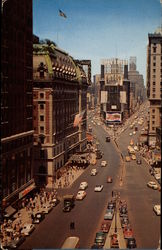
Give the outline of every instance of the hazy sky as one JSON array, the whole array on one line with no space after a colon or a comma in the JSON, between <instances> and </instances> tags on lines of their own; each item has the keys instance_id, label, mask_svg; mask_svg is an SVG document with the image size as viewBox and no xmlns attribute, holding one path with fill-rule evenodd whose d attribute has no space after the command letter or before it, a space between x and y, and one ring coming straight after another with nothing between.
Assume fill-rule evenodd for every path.
<instances>
[{"instance_id":1,"label":"hazy sky","mask_svg":"<svg viewBox=\"0 0 162 250\"><path fill-rule=\"evenodd\" d=\"M92 62L92 75L100 73L100 69L101 59L106 59L116 57L123 59L129 59L130 56L137 56L137 70L144 75L144 80L146 73L146 50L148 39L148 33L153 33L158 26L160 26L160 20L161 13L160 0L33 0L33 33L43 39L47 38L56 42L58 46L67 52L76 59L90 59ZM61 17L59 14L59 8L67 15L67 18Z\"/></svg>"}]
</instances>

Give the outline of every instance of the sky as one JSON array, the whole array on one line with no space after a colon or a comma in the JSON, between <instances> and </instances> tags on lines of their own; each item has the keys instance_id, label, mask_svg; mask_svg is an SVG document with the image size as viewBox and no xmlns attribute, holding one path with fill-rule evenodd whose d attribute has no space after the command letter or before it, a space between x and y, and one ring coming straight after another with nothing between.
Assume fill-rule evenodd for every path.
<instances>
[{"instance_id":1,"label":"sky","mask_svg":"<svg viewBox=\"0 0 162 250\"><path fill-rule=\"evenodd\" d=\"M33 0L33 33L41 39L49 39L55 42L58 46L60 48L64 50L75 59L87 59L91 60L92 68L92 76L96 74L100 74L101 59L106 59L117 58L129 60L130 56L135 56L137 59L137 69L144 77L144 81L146 77L147 45L148 41L148 33L153 33L160 24L161 20L161 11L160 0ZM59 9L66 14L67 18L65 18L59 15Z\"/></svg>"}]
</instances>

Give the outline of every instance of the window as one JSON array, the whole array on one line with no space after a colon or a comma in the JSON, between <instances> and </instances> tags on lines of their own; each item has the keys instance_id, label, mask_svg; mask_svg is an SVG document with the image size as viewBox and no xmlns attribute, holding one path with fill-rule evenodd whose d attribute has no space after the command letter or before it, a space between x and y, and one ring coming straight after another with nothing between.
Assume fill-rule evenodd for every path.
<instances>
[{"instance_id":1,"label":"window","mask_svg":"<svg viewBox=\"0 0 162 250\"><path fill-rule=\"evenodd\" d=\"M40 158L45 158L45 150L40 150Z\"/></svg>"},{"instance_id":2,"label":"window","mask_svg":"<svg viewBox=\"0 0 162 250\"><path fill-rule=\"evenodd\" d=\"M157 72L156 71L156 69L153 69L153 73Z\"/></svg>"},{"instance_id":3,"label":"window","mask_svg":"<svg viewBox=\"0 0 162 250\"><path fill-rule=\"evenodd\" d=\"M152 115L152 119L156 118L155 117L155 115Z\"/></svg>"},{"instance_id":4,"label":"window","mask_svg":"<svg viewBox=\"0 0 162 250\"><path fill-rule=\"evenodd\" d=\"M155 94L153 94L153 98L155 98Z\"/></svg>"},{"instance_id":5,"label":"window","mask_svg":"<svg viewBox=\"0 0 162 250\"><path fill-rule=\"evenodd\" d=\"M155 92L155 88L153 88L153 92Z\"/></svg>"},{"instance_id":6,"label":"window","mask_svg":"<svg viewBox=\"0 0 162 250\"><path fill-rule=\"evenodd\" d=\"M155 82L153 82L154 87L155 86Z\"/></svg>"},{"instance_id":7,"label":"window","mask_svg":"<svg viewBox=\"0 0 162 250\"><path fill-rule=\"evenodd\" d=\"M155 113L155 109L152 109L152 113Z\"/></svg>"},{"instance_id":8,"label":"window","mask_svg":"<svg viewBox=\"0 0 162 250\"><path fill-rule=\"evenodd\" d=\"M40 104L40 109L44 109L44 104Z\"/></svg>"},{"instance_id":9,"label":"window","mask_svg":"<svg viewBox=\"0 0 162 250\"><path fill-rule=\"evenodd\" d=\"M152 127L152 130L155 130L155 127Z\"/></svg>"},{"instance_id":10,"label":"window","mask_svg":"<svg viewBox=\"0 0 162 250\"><path fill-rule=\"evenodd\" d=\"M44 93L40 93L40 98L44 98Z\"/></svg>"},{"instance_id":11,"label":"window","mask_svg":"<svg viewBox=\"0 0 162 250\"><path fill-rule=\"evenodd\" d=\"M155 124L155 121L152 121L152 124Z\"/></svg>"},{"instance_id":12,"label":"window","mask_svg":"<svg viewBox=\"0 0 162 250\"><path fill-rule=\"evenodd\" d=\"M153 47L153 53L156 53L156 47Z\"/></svg>"},{"instance_id":13,"label":"window","mask_svg":"<svg viewBox=\"0 0 162 250\"><path fill-rule=\"evenodd\" d=\"M156 66L156 63L154 61L153 66Z\"/></svg>"},{"instance_id":14,"label":"window","mask_svg":"<svg viewBox=\"0 0 162 250\"><path fill-rule=\"evenodd\" d=\"M44 126L40 126L40 132L43 133L44 133Z\"/></svg>"},{"instance_id":15,"label":"window","mask_svg":"<svg viewBox=\"0 0 162 250\"><path fill-rule=\"evenodd\" d=\"M40 121L44 121L44 116L42 114L40 117Z\"/></svg>"}]
</instances>

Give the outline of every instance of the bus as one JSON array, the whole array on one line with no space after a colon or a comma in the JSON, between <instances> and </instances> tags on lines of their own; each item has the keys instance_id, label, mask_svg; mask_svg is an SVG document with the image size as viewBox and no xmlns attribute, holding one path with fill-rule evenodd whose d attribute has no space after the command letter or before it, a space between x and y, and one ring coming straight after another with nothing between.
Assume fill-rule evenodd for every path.
<instances>
[{"instance_id":1,"label":"bus","mask_svg":"<svg viewBox=\"0 0 162 250\"><path fill-rule=\"evenodd\" d=\"M63 244L61 248L62 249L72 249L79 248L79 237L73 236L67 238L66 239Z\"/></svg>"}]
</instances>

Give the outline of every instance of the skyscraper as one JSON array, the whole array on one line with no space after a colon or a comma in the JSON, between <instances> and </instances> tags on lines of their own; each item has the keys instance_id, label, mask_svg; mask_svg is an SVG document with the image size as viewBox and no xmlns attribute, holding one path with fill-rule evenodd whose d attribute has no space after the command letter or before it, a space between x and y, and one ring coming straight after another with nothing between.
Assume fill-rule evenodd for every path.
<instances>
[{"instance_id":1,"label":"skyscraper","mask_svg":"<svg viewBox=\"0 0 162 250\"><path fill-rule=\"evenodd\" d=\"M1 46L2 53L1 64L1 125L1 141L2 149L1 153L2 167L2 173L3 177L2 182L2 190L3 208L18 201L28 192L34 188L34 183L32 169L33 139L33 129L32 106L32 0L22 0L20 1L14 0L3 1L3 7L1 10L2 23Z\"/></svg>"}]
</instances>

